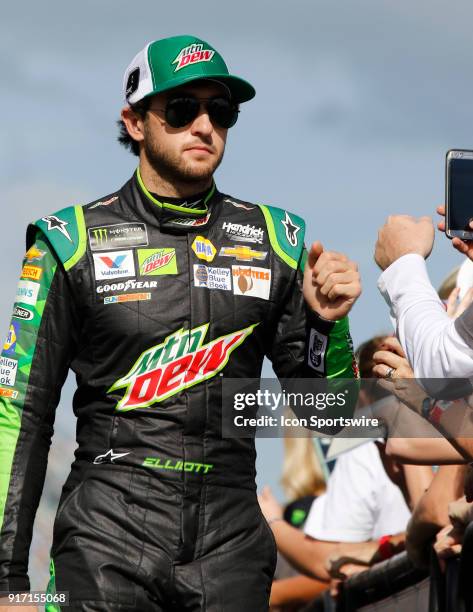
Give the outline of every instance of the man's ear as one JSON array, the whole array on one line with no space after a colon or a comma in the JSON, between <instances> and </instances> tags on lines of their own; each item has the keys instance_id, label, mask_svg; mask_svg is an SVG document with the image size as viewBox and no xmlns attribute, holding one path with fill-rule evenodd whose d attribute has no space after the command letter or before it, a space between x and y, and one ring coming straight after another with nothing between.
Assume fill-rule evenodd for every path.
<instances>
[{"instance_id":1,"label":"man's ear","mask_svg":"<svg viewBox=\"0 0 473 612\"><path fill-rule=\"evenodd\" d=\"M121 114L121 118L131 138L136 141L139 142L144 140L144 120L139 114L135 112L128 106L127 106L122 109Z\"/></svg>"}]
</instances>

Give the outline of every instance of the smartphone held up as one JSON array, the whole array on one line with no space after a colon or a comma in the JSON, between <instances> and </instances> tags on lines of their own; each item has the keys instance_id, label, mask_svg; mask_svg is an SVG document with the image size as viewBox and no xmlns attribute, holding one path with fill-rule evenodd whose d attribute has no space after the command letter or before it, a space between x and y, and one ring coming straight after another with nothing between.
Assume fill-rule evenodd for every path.
<instances>
[{"instance_id":1,"label":"smartphone held up","mask_svg":"<svg viewBox=\"0 0 473 612\"><path fill-rule=\"evenodd\" d=\"M446 194L445 227L446 235L451 239L457 237L463 240L473 240L473 230L470 226L470 222L473 221L473 150L464 150L456 149L447 151L446 160Z\"/></svg>"}]
</instances>

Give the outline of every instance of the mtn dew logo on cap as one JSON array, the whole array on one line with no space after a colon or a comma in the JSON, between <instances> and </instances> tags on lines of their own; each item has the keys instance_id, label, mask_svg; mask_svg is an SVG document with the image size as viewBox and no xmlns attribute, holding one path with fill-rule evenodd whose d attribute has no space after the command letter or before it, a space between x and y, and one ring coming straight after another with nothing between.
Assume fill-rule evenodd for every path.
<instances>
[{"instance_id":1,"label":"mtn dew logo on cap","mask_svg":"<svg viewBox=\"0 0 473 612\"><path fill-rule=\"evenodd\" d=\"M126 411L150 406L178 393L183 390L213 377L225 367L233 350L246 340L258 323L222 336L204 344L209 322L189 330L180 329L165 338L163 342L144 351L137 360L128 373L114 383L108 392L121 388L126 388L124 396L117 404L116 411Z\"/></svg>"},{"instance_id":2,"label":"mtn dew logo on cap","mask_svg":"<svg viewBox=\"0 0 473 612\"><path fill-rule=\"evenodd\" d=\"M215 51L211 49L204 49L204 44L202 43L190 45L182 49L172 63L173 64L177 64L174 70L176 72L191 64L196 64L202 62L208 62L213 58Z\"/></svg>"}]
</instances>

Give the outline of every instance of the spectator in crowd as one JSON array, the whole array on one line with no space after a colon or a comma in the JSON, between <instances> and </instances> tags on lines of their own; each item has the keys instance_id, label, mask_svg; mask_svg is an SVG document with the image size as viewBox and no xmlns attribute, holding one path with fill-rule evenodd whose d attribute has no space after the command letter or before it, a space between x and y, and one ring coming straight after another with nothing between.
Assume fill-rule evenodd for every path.
<instances>
[{"instance_id":1,"label":"spectator in crowd","mask_svg":"<svg viewBox=\"0 0 473 612\"><path fill-rule=\"evenodd\" d=\"M421 378L422 389L415 381L401 380L395 366L386 364L378 375L385 376L391 384L392 391L412 409L433 424L457 449L462 456L470 462L473 458L473 424L470 418L473 401L471 384L467 381L448 381L451 377L466 378L473 377L473 296L471 263L463 264L458 273L457 284L461 279L462 285L452 297L450 304L454 303L457 294L463 297L452 319L430 283L426 270L424 258L429 255L433 245L433 224L427 216L417 220L407 216L390 217L380 231L375 251L375 260L384 271L379 280L379 287L391 309L391 314L395 320L397 333L415 375ZM471 396L463 401L448 402L432 399L428 397L442 395L444 399L450 399ZM473 255L473 247L456 239L458 244L465 248L468 256ZM443 221L438 228L444 230Z\"/></svg>"},{"instance_id":2,"label":"spectator in crowd","mask_svg":"<svg viewBox=\"0 0 473 612\"><path fill-rule=\"evenodd\" d=\"M408 525L406 540L406 549L411 560L417 567L428 567L430 547L435 536L449 524L449 504L463 496L464 480L466 469L466 465L444 465L439 468L434 477L431 484L416 506Z\"/></svg>"},{"instance_id":3,"label":"spectator in crowd","mask_svg":"<svg viewBox=\"0 0 473 612\"><path fill-rule=\"evenodd\" d=\"M300 431L301 437L293 437L297 432L292 427L291 436L284 437L284 457L281 482L288 503L284 510L283 518L291 525L298 529L302 529L314 499L326 491L326 468L321 461L322 453L320 446L319 439L307 437L307 432ZM326 583L299 573L279 552L276 570L271 589L270 604L270 612L294 612L328 588Z\"/></svg>"},{"instance_id":4,"label":"spectator in crowd","mask_svg":"<svg viewBox=\"0 0 473 612\"><path fill-rule=\"evenodd\" d=\"M448 506L448 514L449 522L444 528L437 533L436 540L434 547L443 569L445 566L445 560L453 556L459 555L462 550L463 537L466 529L473 519L473 504L465 496L457 500L450 502Z\"/></svg>"},{"instance_id":5,"label":"spectator in crowd","mask_svg":"<svg viewBox=\"0 0 473 612\"><path fill-rule=\"evenodd\" d=\"M344 563L351 562L364 567L402 550L405 530L409 516L409 510L400 489L392 482L386 473L377 446L369 441L339 457L329 481L327 493L317 498L312 506L304 528L305 535L283 520L283 510L269 489L265 488L259 499L262 510L272 529L279 549L292 565L303 572L323 580L329 580L330 574L327 562L332 558L332 570L339 571ZM406 466L401 474L397 472L399 485L405 485L404 471L418 471L424 483L416 489L420 491L430 484L426 466ZM412 499L412 507L418 500Z\"/></svg>"},{"instance_id":6,"label":"spectator in crowd","mask_svg":"<svg viewBox=\"0 0 473 612\"><path fill-rule=\"evenodd\" d=\"M325 492L326 488L326 479L325 466L321 466L321 462L312 438L307 437L307 432L300 432L302 437L296 437L297 432L295 427L291 427L291 431L292 435L284 437L284 458L282 470L281 484L287 500L290 503L308 496L317 496Z\"/></svg>"},{"instance_id":7,"label":"spectator in crowd","mask_svg":"<svg viewBox=\"0 0 473 612\"><path fill-rule=\"evenodd\" d=\"M407 396L409 401L405 404L400 400L394 413L391 403L385 413L378 409L377 414L394 426L388 428L389 437L387 441L386 451L389 456L401 462L422 465L457 464L466 462L465 456L457 448L455 440L448 439L439 434L435 428L418 414L422 409L422 405L427 393L414 381L414 374L405 356L399 341L393 337L386 337L373 356L373 374L381 378L380 383L383 387L398 393L401 400ZM397 379L401 381L397 387L389 381L384 380L388 371L391 379ZM405 381L403 392L399 392L400 385ZM410 409L415 405L418 412Z\"/></svg>"},{"instance_id":8,"label":"spectator in crowd","mask_svg":"<svg viewBox=\"0 0 473 612\"><path fill-rule=\"evenodd\" d=\"M358 570L402 549L405 529L409 516L409 510L404 497L409 500L412 508L430 482L432 475L429 467L409 466L401 468L385 457L383 444L366 441L362 445L340 456L329 479L327 493L318 497L314 502L304 527L305 535L282 520L282 508L267 487L260 497L261 508L273 531L280 551L290 562L301 571L324 580L329 580L332 574L339 576L344 563L355 563ZM382 341L381 337L361 346L359 365L362 376L371 370L373 353ZM362 394L362 403L372 401L371 397ZM386 473L385 464L389 470L390 476ZM395 485L390 478L397 480Z\"/></svg>"},{"instance_id":9,"label":"spectator in crowd","mask_svg":"<svg viewBox=\"0 0 473 612\"><path fill-rule=\"evenodd\" d=\"M440 299L431 284L426 270L425 259L430 255L434 240L434 228L430 217L414 218L406 215L390 216L385 225L380 229L375 249L375 260L383 272L378 283L381 292L389 306L393 317L396 321L396 332L417 378L468 378L473 376L473 306L472 304L453 322L446 312ZM473 259L473 245L456 238L452 241L454 247ZM444 223L440 222L439 229L444 230ZM443 207L438 211L444 213Z\"/></svg>"},{"instance_id":10,"label":"spectator in crowd","mask_svg":"<svg viewBox=\"0 0 473 612\"><path fill-rule=\"evenodd\" d=\"M426 464L455 464L441 466L435 475L431 484L416 506L408 526L406 538L406 549L411 560L417 567L428 567L432 539L437 536L435 548L441 560L460 551L463 533L471 513L471 505L463 497L465 475L469 469L465 464L465 457L455 448L455 444L445 438L430 437L390 437L387 446L387 453L398 460ZM459 269L455 269L446 279L439 290L439 295L446 303L447 314L453 319L461 315L471 302L472 266L468 259ZM389 370L392 377L410 379L414 385L414 374L397 339L390 336L373 355L373 374L384 378ZM411 432L417 432L430 425L400 402L398 409L411 426ZM456 299L460 296L464 298L458 304ZM455 518L449 518L450 511ZM420 424L413 419L422 420ZM421 397L426 394L421 390ZM400 421L397 414L396 421Z\"/></svg>"}]
</instances>

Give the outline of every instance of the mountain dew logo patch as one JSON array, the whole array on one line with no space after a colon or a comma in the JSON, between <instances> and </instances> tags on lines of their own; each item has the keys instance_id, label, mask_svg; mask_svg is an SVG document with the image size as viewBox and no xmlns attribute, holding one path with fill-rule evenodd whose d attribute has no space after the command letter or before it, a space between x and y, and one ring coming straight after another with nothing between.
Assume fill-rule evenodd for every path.
<instances>
[{"instance_id":1,"label":"mountain dew logo patch","mask_svg":"<svg viewBox=\"0 0 473 612\"><path fill-rule=\"evenodd\" d=\"M138 255L140 271L140 275L154 275L177 274L177 266L175 248L162 248L160 249L138 249Z\"/></svg>"},{"instance_id":2,"label":"mountain dew logo patch","mask_svg":"<svg viewBox=\"0 0 473 612\"><path fill-rule=\"evenodd\" d=\"M127 374L118 380L110 387L109 392L122 388L127 390L115 408L119 411L126 411L149 406L162 401L183 390L213 377L225 367L232 351L246 340L258 323L220 337L206 344L203 344L209 324L207 323L190 330L180 329L165 338L164 342L143 352Z\"/></svg>"},{"instance_id":3,"label":"mountain dew logo patch","mask_svg":"<svg viewBox=\"0 0 473 612\"><path fill-rule=\"evenodd\" d=\"M199 43L200 44L193 44L182 49L172 63L176 65L174 72L176 72L187 66L202 62L207 62L211 60L215 53L215 50L205 49L203 44Z\"/></svg>"}]
</instances>

